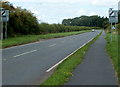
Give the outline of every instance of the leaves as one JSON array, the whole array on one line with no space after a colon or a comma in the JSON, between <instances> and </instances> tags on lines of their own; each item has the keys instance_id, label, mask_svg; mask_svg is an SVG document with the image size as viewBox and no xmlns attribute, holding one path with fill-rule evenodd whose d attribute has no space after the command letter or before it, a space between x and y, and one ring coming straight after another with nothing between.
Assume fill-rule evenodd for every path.
<instances>
[{"instance_id":1,"label":"leaves","mask_svg":"<svg viewBox=\"0 0 120 87\"><path fill-rule=\"evenodd\" d=\"M108 21L108 18L106 18L102 17L102 18L98 16L94 15L96 16L84 16L78 17L71 19L64 19L62 22L62 24L66 25L79 26L83 26L96 27L103 27L104 25L103 26L104 21Z\"/></svg>"}]
</instances>

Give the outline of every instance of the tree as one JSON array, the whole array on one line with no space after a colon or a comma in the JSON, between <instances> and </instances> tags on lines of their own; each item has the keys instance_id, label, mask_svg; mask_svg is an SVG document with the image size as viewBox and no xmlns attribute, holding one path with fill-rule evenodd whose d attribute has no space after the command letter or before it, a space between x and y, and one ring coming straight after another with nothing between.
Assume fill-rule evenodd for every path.
<instances>
[{"instance_id":1,"label":"tree","mask_svg":"<svg viewBox=\"0 0 120 87\"><path fill-rule=\"evenodd\" d=\"M108 21L108 18L103 18L105 17L100 18L102 17L96 15L92 16L84 16L76 17L72 19L64 19L62 22L62 24L66 25L79 26L83 26L96 27L103 27L103 25L104 21Z\"/></svg>"},{"instance_id":2,"label":"tree","mask_svg":"<svg viewBox=\"0 0 120 87\"><path fill-rule=\"evenodd\" d=\"M39 34L39 27L37 19L31 11L24 9L23 9L20 7L15 8L10 2L6 1L4 2L2 2L3 9L4 7L5 9L10 11L10 13L8 25L8 35L9 37L13 37L18 35L22 35L35 34Z\"/></svg>"}]
</instances>

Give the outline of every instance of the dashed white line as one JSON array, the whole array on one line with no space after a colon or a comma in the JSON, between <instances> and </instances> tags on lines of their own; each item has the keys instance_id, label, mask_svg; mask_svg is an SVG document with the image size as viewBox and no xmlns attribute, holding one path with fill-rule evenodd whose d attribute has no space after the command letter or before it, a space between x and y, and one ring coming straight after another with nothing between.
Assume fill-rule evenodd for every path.
<instances>
[{"instance_id":1,"label":"dashed white line","mask_svg":"<svg viewBox=\"0 0 120 87\"><path fill-rule=\"evenodd\" d=\"M6 61L6 59L3 59L3 61Z\"/></svg>"},{"instance_id":2,"label":"dashed white line","mask_svg":"<svg viewBox=\"0 0 120 87\"><path fill-rule=\"evenodd\" d=\"M48 47L52 47L56 45L57 44L53 44Z\"/></svg>"},{"instance_id":3,"label":"dashed white line","mask_svg":"<svg viewBox=\"0 0 120 87\"><path fill-rule=\"evenodd\" d=\"M47 70L46 71L46 72L50 72L52 70L60 64L70 56L83 47L95 38L94 36L93 38L88 41L81 46L70 54L66 57L57 63ZM96 34L99 35L99 34L100 33Z\"/></svg>"},{"instance_id":4,"label":"dashed white line","mask_svg":"<svg viewBox=\"0 0 120 87\"><path fill-rule=\"evenodd\" d=\"M93 38L91 39L84 44L80 47L74 51L66 57L57 63L47 70L46 71L46 72L50 72L52 70L57 66L60 64L70 56L83 47L87 44L95 38Z\"/></svg>"},{"instance_id":5,"label":"dashed white line","mask_svg":"<svg viewBox=\"0 0 120 87\"><path fill-rule=\"evenodd\" d=\"M32 53L38 50L33 50L28 52L22 53L18 55L13 56L13 57L17 57L27 54Z\"/></svg>"},{"instance_id":6,"label":"dashed white line","mask_svg":"<svg viewBox=\"0 0 120 87\"><path fill-rule=\"evenodd\" d=\"M62 43L65 43L67 41L62 41Z\"/></svg>"}]
</instances>

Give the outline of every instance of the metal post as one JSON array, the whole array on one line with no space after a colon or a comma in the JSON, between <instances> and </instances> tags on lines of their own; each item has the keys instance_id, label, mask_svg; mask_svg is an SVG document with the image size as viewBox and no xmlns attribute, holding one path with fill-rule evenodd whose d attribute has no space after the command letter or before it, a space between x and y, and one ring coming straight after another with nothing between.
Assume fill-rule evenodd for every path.
<instances>
[{"instance_id":1,"label":"metal post","mask_svg":"<svg viewBox=\"0 0 120 87\"><path fill-rule=\"evenodd\" d=\"M3 23L2 18L2 14L0 13L0 39L3 40ZM1 13L2 9L0 9L0 11Z\"/></svg>"},{"instance_id":2,"label":"metal post","mask_svg":"<svg viewBox=\"0 0 120 87\"><path fill-rule=\"evenodd\" d=\"M116 27L115 31L116 35L115 34L116 38L116 42L118 38L117 35L118 35L117 30L117 23L115 23L115 29Z\"/></svg>"},{"instance_id":3,"label":"metal post","mask_svg":"<svg viewBox=\"0 0 120 87\"><path fill-rule=\"evenodd\" d=\"M5 39L7 39L7 22L5 22Z\"/></svg>"},{"instance_id":4,"label":"metal post","mask_svg":"<svg viewBox=\"0 0 120 87\"><path fill-rule=\"evenodd\" d=\"M111 24L111 43L112 41L112 22Z\"/></svg>"},{"instance_id":5,"label":"metal post","mask_svg":"<svg viewBox=\"0 0 120 87\"><path fill-rule=\"evenodd\" d=\"M4 22L0 21L0 37L2 41L3 39L3 23Z\"/></svg>"}]
</instances>

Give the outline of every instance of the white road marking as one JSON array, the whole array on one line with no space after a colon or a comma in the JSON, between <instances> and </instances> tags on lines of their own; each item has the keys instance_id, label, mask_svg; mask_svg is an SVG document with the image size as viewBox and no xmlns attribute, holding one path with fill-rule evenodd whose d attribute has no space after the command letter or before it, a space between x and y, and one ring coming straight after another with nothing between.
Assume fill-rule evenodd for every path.
<instances>
[{"instance_id":1,"label":"white road marking","mask_svg":"<svg viewBox=\"0 0 120 87\"><path fill-rule=\"evenodd\" d=\"M49 72L53 69L60 64L69 57L77 51L83 47L95 38L95 37L91 39L84 44L80 47L74 51L66 57L57 63L47 70L45 71L48 72Z\"/></svg>"},{"instance_id":2,"label":"white road marking","mask_svg":"<svg viewBox=\"0 0 120 87\"><path fill-rule=\"evenodd\" d=\"M96 37L94 37L88 41L77 49L70 54L66 57L57 63L47 70L45 71L48 72L49 72L53 69L60 64L70 56L80 49L86 45ZM98 32L98 34L96 36L100 34Z\"/></svg>"},{"instance_id":3,"label":"white road marking","mask_svg":"<svg viewBox=\"0 0 120 87\"><path fill-rule=\"evenodd\" d=\"M53 44L48 47L52 47L56 45L57 44Z\"/></svg>"},{"instance_id":4,"label":"white road marking","mask_svg":"<svg viewBox=\"0 0 120 87\"><path fill-rule=\"evenodd\" d=\"M65 43L67 41L62 41L62 43Z\"/></svg>"},{"instance_id":5,"label":"white road marking","mask_svg":"<svg viewBox=\"0 0 120 87\"><path fill-rule=\"evenodd\" d=\"M28 52L27 52L17 55L13 56L16 57L17 57L27 54L32 53L38 50L33 50Z\"/></svg>"},{"instance_id":6,"label":"white road marking","mask_svg":"<svg viewBox=\"0 0 120 87\"><path fill-rule=\"evenodd\" d=\"M37 41L39 42L33 42L29 43L16 46L13 46L8 48L4 48L3 50L14 49L15 48L27 46L39 43L43 42L41 41Z\"/></svg>"},{"instance_id":7,"label":"white road marking","mask_svg":"<svg viewBox=\"0 0 120 87\"><path fill-rule=\"evenodd\" d=\"M3 61L6 61L6 59L3 59Z\"/></svg>"}]
</instances>

